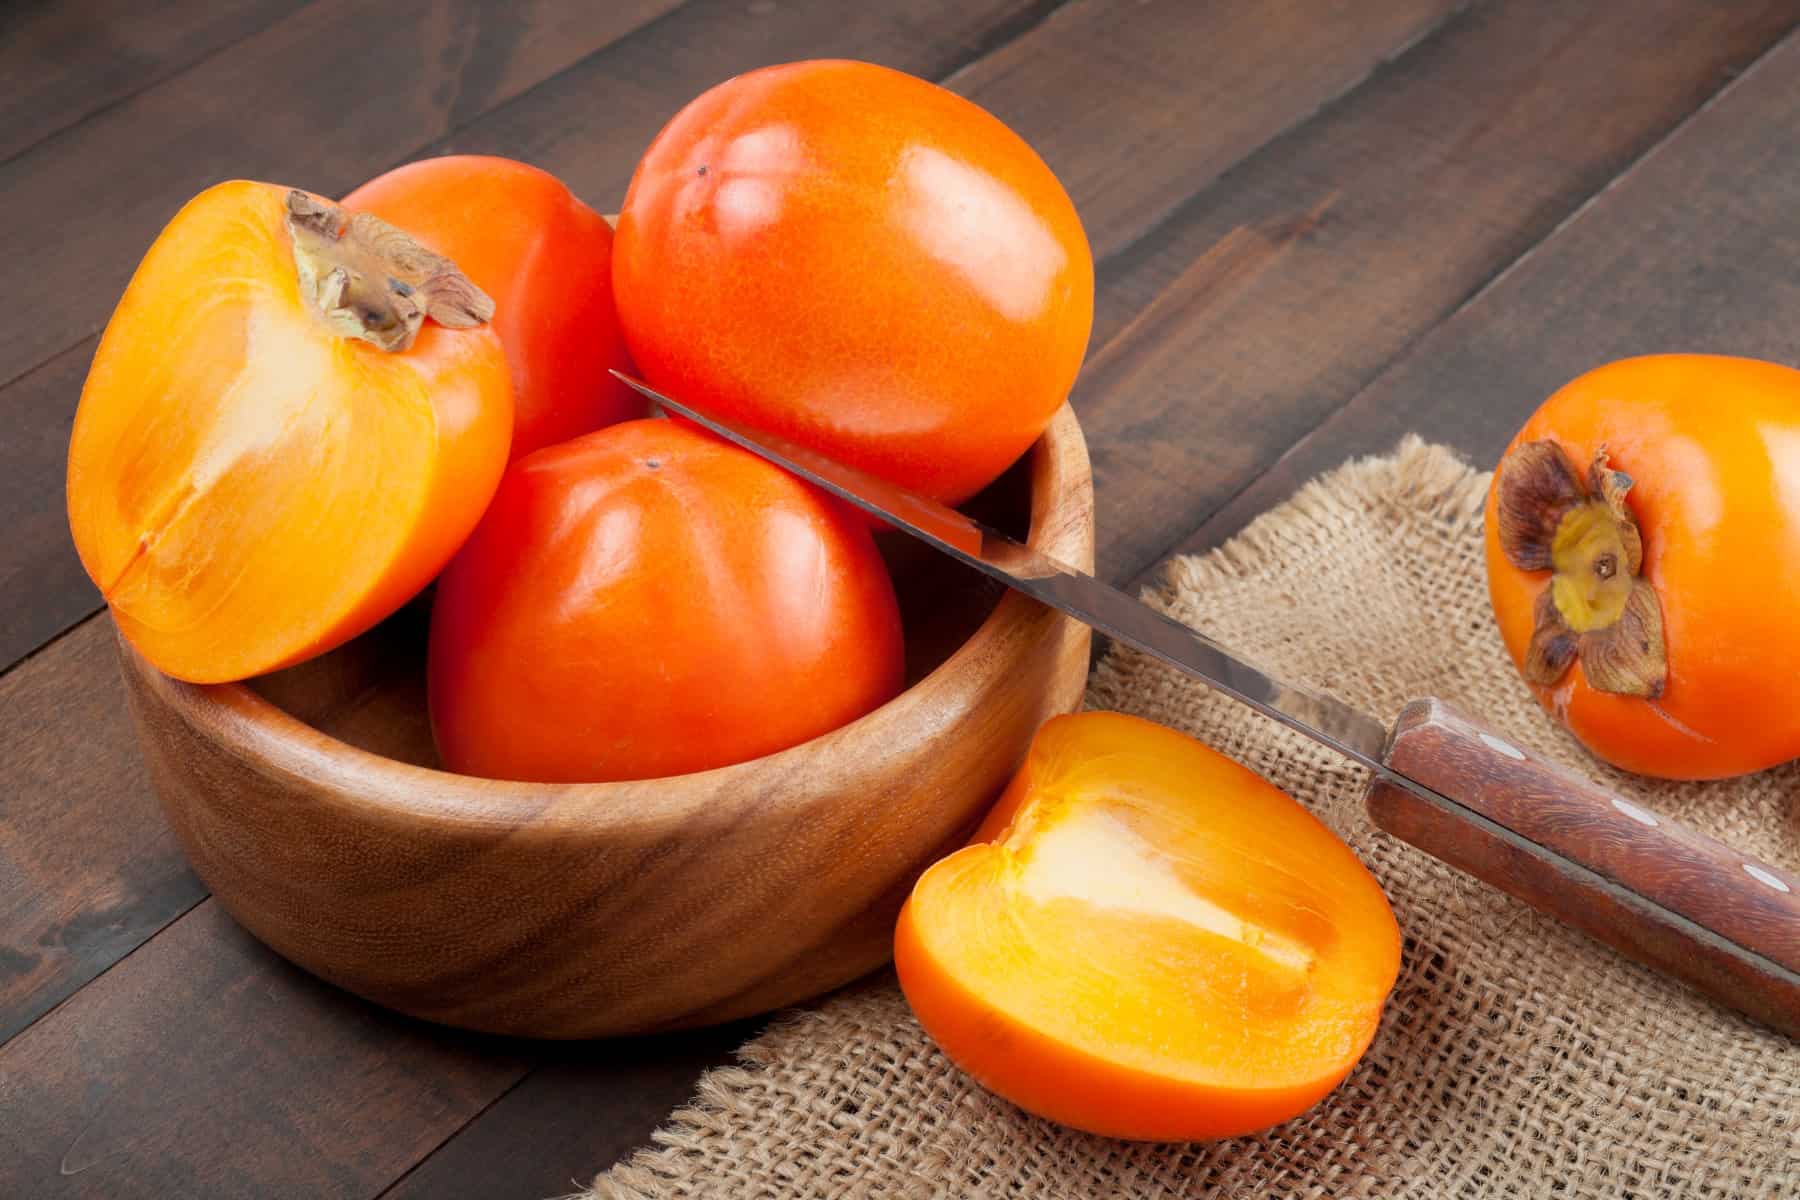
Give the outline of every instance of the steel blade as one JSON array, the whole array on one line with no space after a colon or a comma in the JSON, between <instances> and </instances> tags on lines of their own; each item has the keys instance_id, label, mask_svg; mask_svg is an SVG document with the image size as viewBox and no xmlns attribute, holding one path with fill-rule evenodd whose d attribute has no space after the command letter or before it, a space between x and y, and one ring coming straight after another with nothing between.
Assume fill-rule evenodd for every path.
<instances>
[{"instance_id":1,"label":"steel blade","mask_svg":"<svg viewBox=\"0 0 1800 1200\"><path fill-rule=\"evenodd\" d=\"M1012 588L1071 615L1117 641L1128 644L1202 681L1301 733L1384 775L1390 773L1380 761L1388 732L1383 722L1334 698L1284 682L1201 633L1074 566L1059 561L952 508L781 438L703 413L631 376L615 371L615 376L660 406L784 468Z\"/></svg>"}]
</instances>

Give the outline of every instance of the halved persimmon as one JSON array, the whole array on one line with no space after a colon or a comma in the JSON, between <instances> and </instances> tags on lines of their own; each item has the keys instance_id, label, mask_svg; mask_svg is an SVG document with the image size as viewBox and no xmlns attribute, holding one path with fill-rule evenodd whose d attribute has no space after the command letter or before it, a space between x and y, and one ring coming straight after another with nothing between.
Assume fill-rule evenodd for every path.
<instances>
[{"instance_id":1,"label":"halved persimmon","mask_svg":"<svg viewBox=\"0 0 1800 1200\"><path fill-rule=\"evenodd\" d=\"M1367 1049L1399 966L1399 931L1381 887L1333 831L1261 777L1177 731L1121 714L1091 712L1051 719L1037 734L1020 771L971 843L933 866L920 878L897 923L895 960L901 986L921 1025L951 1059L984 1086L1033 1113L1092 1133L1136 1139L1183 1140L1227 1137L1266 1128L1305 1111L1339 1083Z\"/></svg>"},{"instance_id":2,"label":"halved persimmon","mask_svg":"<svg viewBox=\"0 0 1800 1200\"><path fill-rule=\"evenodd\" d=\"M158 669L191 682L226 682L289 665L335 646L378 622L429 583L479 520L505 466L513 417L505 351L487 324L493 305L448 261L371 215L353 217L309 192L235 180L201 192L174 217L143 258L101 338L75 417L68 462L67 503L74 545L125 637Z\"/></svg>"}]
</instances>

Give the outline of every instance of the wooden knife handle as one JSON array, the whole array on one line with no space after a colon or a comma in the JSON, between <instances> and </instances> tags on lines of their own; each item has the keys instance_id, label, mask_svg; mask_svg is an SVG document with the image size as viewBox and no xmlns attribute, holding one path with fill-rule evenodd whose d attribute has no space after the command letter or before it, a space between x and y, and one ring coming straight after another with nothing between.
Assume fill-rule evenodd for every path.
<instances>
[{"instance_id":1,"label":"wooden knife handle","mask_svg":"<svg viewBox=\"0 0 1800 1200\"><path fill-rule=\"evenodd\" d=\"M1568 772L1536 761L1441 701L1429 699L1409 703L1396 724L1384 759L1389 765L1523 839L1508 838L1477 818L1446 810L1378 777L1366 797L1369 813L1380 828L1603 941L1633 959L1682 980L1719 1002L1800 1039L1800 877L1756 860Z\"/></svg>"}]
</instances>

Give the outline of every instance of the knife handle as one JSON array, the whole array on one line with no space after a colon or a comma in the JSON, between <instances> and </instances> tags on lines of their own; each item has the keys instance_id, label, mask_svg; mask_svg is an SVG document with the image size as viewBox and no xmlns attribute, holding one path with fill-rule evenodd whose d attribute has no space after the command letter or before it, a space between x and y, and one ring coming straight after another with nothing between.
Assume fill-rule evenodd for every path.
<instances>
[{"instance_id":1,"label":"knife handle","mask_svg":"<svg viewBox=\"0 0 1800 1200\"><path fill-rule=\"evenodd\" d=\"M1378 827L1648 965L1792 1037L1800 1038L1800 877L1756 860L1559 768L1538 762L1440 700L1426 699L1409 703L1395 724L1384 759L1391 767L1525 839L1523 846L1469 816L1447 811L1377 777L1365 800Z\"/></svg>"}]
</instances>

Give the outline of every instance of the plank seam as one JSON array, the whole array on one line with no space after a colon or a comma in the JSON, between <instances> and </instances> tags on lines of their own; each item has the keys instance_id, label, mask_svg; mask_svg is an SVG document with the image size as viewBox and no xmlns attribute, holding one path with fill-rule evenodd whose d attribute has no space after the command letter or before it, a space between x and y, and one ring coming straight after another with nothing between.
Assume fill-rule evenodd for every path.
<instances>
[{"instance_id":1,"label":"plank seam","mask_svg":"<svg viewBox=\"0 0 1800 1200\"><path fill-rule=\"evenodd\" d=\"M1134 569L1125 586L1138 589L1154 583L1154 573L1164 568L1171 553L1202 531L1207 524L1302 450L1317 434L1420 348L1439 329L1462 314L1521 267L1666 146L1692 123L1753 77L1770 58L1800 37L1800 21L1796 21L1737 72L1582 200L1533 243L1475 284L1466 294L1379 364L1351 394L1324 414L1275 459L1210 508L1184 532L1161 545L1144 565Z\"/></svg>"},{"instance_id":2,"label":"plank seam","mask_svg":"<svg viewBox=\"0 0 1800 1200\"><path fill-rule=\"evenodd\" d=\"M168 74L149 79L138 87L103 104L68 123L52 129L0 160L0 170L19 158L101 116L151 90L179 78L203 65L219 55L235 48L244 42L286 22L313 5L317 0L303 0L297 8L210 50Z\"/></svg>"}]
</instances>

